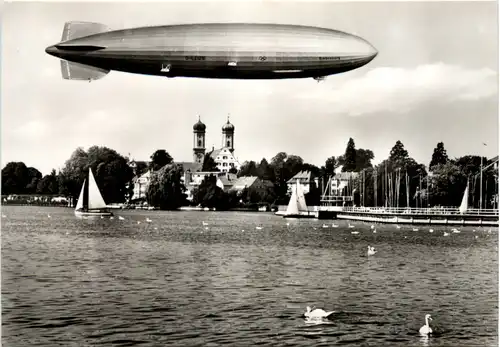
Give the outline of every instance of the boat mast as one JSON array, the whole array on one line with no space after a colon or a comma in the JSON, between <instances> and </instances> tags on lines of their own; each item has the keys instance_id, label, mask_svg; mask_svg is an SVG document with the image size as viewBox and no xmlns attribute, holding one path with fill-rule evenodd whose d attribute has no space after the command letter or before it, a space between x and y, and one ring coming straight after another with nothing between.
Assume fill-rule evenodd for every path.
<instances>
[{"instance_id":1,"label":"boat mast","mask_svg":"<svg viewBox=\"0 0 500 347\"><path fill-rule=\"evenodd\" d=\"M83 210L88 210L89 191L89 180L90 178L87 174L87 179L84 180L84 185L83 204ZM89 169L90 171L90 168Z\"/></svg>"}]
</instances>

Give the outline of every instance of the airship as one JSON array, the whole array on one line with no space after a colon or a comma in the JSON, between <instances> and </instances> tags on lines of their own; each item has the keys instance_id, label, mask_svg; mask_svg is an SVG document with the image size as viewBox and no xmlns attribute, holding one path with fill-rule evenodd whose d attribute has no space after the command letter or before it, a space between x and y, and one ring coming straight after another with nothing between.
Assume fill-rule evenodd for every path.
<instances>
[{"instance_id":1,"label":"airship","mask_svg":"<svg viewBox=\"0 0 500 347\"><path fill-rule=\"evenodd\" d=\"M63 79L92 81L102 78L112 70L137 74L170 77L184 77L226 79L266 79L311 78L322 80L327 76L345 72L359 68L367 64L377 56L378 52L371 44L361 37L336 30L309 26L255 23L217 23L185 24L142 27L118 30L111 30L104 24L89 22L74 21L65 23L61 42L46 48L46 53L61 59L61 71Z\"/></svg>"}]
</instances>

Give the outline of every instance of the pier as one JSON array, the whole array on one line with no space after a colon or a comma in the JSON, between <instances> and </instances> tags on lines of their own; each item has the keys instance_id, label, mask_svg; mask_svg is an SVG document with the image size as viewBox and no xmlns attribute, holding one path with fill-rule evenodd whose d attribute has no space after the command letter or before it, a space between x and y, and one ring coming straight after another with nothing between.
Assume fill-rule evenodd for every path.
<instances>
[{"instance_id":1,"label":"pier","mask_svg":"<svg viewBox=\"0 0 500 347\"><path fill-rule=\"evenodd\" d=\"M334 219L354 220L367 222L397 224L414 224L437 225L472 226L499 226L499 209L469 209L466 213L461 214L458 208L408 208L383 207L321 206L312 206L308 208L309 214L313 214L317 219ZM280 206L276 215L282 215L287 206Z\"/></svg>"}]
</instances>

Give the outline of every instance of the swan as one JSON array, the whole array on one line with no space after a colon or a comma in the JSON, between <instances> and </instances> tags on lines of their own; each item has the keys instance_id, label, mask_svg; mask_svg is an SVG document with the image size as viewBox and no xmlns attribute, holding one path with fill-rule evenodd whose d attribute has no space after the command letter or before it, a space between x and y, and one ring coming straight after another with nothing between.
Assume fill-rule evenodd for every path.
<instances>
[{"instance_id":1,"label":"swan","mask_svg":"<svg viewBox=\"0 0 500 347\"><path fill-rule=\"evenodd\" d=\"M209 225L208 224L207 222L203 221L202 220L202 225L205 226Z\"/></svg>"},{"instance_id":2,"label":"swan","mask_svg":"<svg viewBox=\"0 0 500 347\"><path fill-rule=\"evenodd\" d=\"M418 230L420 229L416 228L411 229L415 232L420 231Z\"/></svg>"},{"instance_id":3,"label":"swan","mask_svg":"<svg viewBox=\"0 0 500 347\"><path fill-rule=\"evenodd\" d=\"M430 326L429 325L429 320L433 320L432 319L430 314L426 314L425 319L426 324L420 328L419 333L423 335L425 335L432 334L432 330Z\"/></svg>"},{"instance_id":4,"label":"swan","mask_svg":"<svg viewBox=\"0 0 500 347\"><path fill-rule=\"evenodd\" d=\"M360 233L357 231L352 231L351 234L352 234L356 235Z\"/></svg>"},{"instance_id":5,"label":"swan","mask_svg":"<svg viewBox=\"0 0 500 347\"><path fill-rule=\"evenodd\" d=\"M124 217L120 216L119 217L118 216L119 220L124 220Z\"/></svg>"},{"instance_id":6,"label":"swan","mask_svg":"<svg viewBox=\"0 0 500 347\"><path fill-rule=\"evenodd\" d=\"M401 226L397 225L396 224L396 228L399 229L401 228Z\"/></svg>"},{"instance_id":7,"label":"swan","mask_svg":"<svg viewBox=\"0 0 500 347\"><path fill-rule=\"evenodd\" d=\"M328 225L324 224L323 223L323 228L328 228Z\"/></svg>"},{"instance_id":8,"label":"swan","mask_svg":"<svg viewBox=\"0 0 500 347\"><path fill-rule=\"evenodd\" d=\"M460 230L459 230L455 228L453 228L452 231L454 233L460 233Z\"/></svg>"},{"instance_id":9,"label":"swan","mask_svg":"<svg viewBox=\"0 0 500 347\"><path fill-rule=\"evenodd\" d=\"M354 228L355 226L350 224L349 222L348 227L350 228Z\"/></svg>"},{"instance_id":10,"label":"swan","mask_svg":"<svg viewBox=\"0 0 500 347\"><path fill-rule=\"evenodd\" d=\"M306 311L304 314L305 317L309 319L318 319L327 318L336 311L325 311L322 309L313 309L312 311L311 307L307 306Z\"/></svg>"},{"instance_id":11,"label":"swan","mask_svg":"<svg viewBox=\"0 0 500 347\"><path fill-rule=\"evenodd\" d=\"M433 233L434 230L433 229L429 229L429 232L432 233Z\"/></svg>"},{"instance_id":12,"label":"swan","mask_svg":"<svg viewBox=\"0 0 500 347\"><path fill-rule=\"evenodd\" d=\"M332 225L333 228L337 228L339 226L336 224L332 224Z\"/></svg>"},{"instance_id":13,"label":"swan","mask_svg":"<svg viewBox=\"0 0 500 347\"><path fill-rule=\"evenodd\" d=\"M376 233L378 231L375 229L374 228L373 233Z\"/></svg>"},{"instance_id":14,"label":"swan","mask_svg":"<svg viewBox=\"0 0 500 347\"><path fill-rule=\"evenodd\" d=\"M258 230L261 230L263 228L259 226L256 226L257 231Z\"/></svg>"},{"instance_id":15,"label":"swan","mask_svg":"<svg viewBox=\"0 0 500 347\"><path fill-rule=\"evenodd\" d=\"M371 229L375 229L375 226L373 225L371 225Z\"/></svg>"},{"instance_id":16,"label":"swan","mask_svg":"<svg viewBox=\"0 0 500 347\"><path fill-rule=\"evenodd\" d=\"M444 232L443 236L449 236L449 233L445 232Z\"/></svg>"},{"instance_id":17,"label":"swan","mask_svg":"<svg viewBox=\"0 0 500 347\"><path fill-rule=\"evenodd\" d=\"M147 217L145 221L149 223L153 222L152 221L152 220L148 218Z\"/></svg>"},{"instance_id":18,"label":"swan","mask_svg":"<svg viewBox=\"0 0 500 347\"><path fill-rule=\"evenodd\" d=\"M112 216L111 215L110 220L113 220L115 218Z\"/></svg>"},{"instance_id":19,"label":"swan","mask_svg":"<svg viewBox=\"0 0 500 347\"><path fill-rule=\"evenodd\" d=\"M368 253L367 251L368 256L373 255L378 251L375 251L374 247L368 246Z\"/></svg>"}]
</instances>

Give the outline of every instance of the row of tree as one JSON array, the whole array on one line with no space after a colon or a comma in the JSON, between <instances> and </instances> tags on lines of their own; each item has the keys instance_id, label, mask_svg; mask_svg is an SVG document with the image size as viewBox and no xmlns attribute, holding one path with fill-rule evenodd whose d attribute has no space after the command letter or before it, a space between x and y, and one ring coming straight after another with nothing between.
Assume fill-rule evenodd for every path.
<instances>
[{"instance_id":1,"label":"row of tree","mask_svg":"<svg viewBox=\"0 0 500 347\"><path fill-rule=\"evenodd\" d=\"M334 177L340 166L342 172L353 172L352 179L339 195L353 195L357 205L372 206L456 206L460 204L465 187L469 182L471 193L471 202L478 207L482 181L483 207L494 207L493 198L496 194L498 172L487 158L476 156L466 156L454 159L448 158L443 142L437 143L427 170L425 166L411 158L401 141L397 141L386 160L375 166L371 163L375 155L370 149L356 148L354 140L350 137L343 155L327 157L324 165L319 167L305 162L300 156L279 152L268 162L264 157L260 162L250 161L244 163L238 173L238 177L247 176L256 176L266 183L243 191L237 194L233 191L225 192L218 186L215 175L207 177L201 185L193 191L193 204L222 209L245 204L288 204L288 181L300 171L309 171L323 183L319 188L313 184L306 198L310 206L319 204L322 190L329 178ZM87 172L91 167L106 203L123 202L132 196L132 178L151 169L152 175L146 196L150 204L165 209L173 209L186 204L186 188L182 183L183 170L164 149L158 150L151 155L149 163L136 162L135 173L131 166L131 160L106 147L93 146L86 151L81 148L75 150L59 173L54 170L48 175L44 176L36 169L19 162L10 162L2 170L2 194L27 194L62 195L76 200ZM218 167L208 152L204 159L202 171L216 172Z\"/></svg>"}]
</instances>

